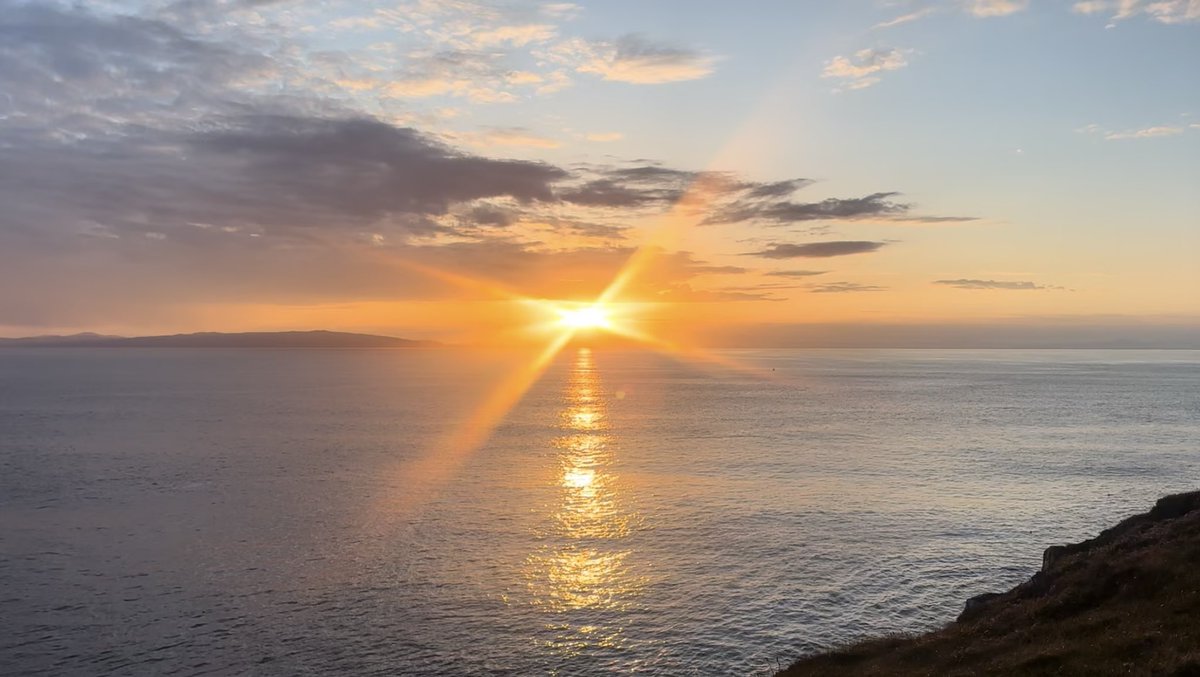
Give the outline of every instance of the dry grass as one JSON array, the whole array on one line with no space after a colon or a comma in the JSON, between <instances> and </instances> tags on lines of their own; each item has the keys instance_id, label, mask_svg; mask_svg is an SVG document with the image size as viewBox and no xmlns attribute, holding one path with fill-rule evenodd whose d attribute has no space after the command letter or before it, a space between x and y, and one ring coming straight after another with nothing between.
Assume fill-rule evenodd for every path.
<instances>
[{"instance_id":1,"label":"dry grass","mask_svg":"<svg viewBox=\"0 0 1200 677\"><path fill-rule=\"evenodd\" d=\"M1070 546L1049 548L1043 570L1021 586L982 602L947 627L924 635L870 640L798 661L780 674L789 677L812 675L1147 675L1200 677L1200 491L1162 498L1151 512L1130 518L1092 540Z\"/></svg>"}]
</instances>

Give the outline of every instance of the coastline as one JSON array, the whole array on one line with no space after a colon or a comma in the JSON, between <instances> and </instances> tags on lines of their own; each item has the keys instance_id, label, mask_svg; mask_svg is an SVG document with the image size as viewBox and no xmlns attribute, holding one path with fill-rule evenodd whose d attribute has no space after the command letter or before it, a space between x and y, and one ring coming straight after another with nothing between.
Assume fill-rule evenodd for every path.
<instances>
[{"instance_id":1,"label":"coastline","mask_svg":"<svg viewBox=\"0 0 1200 677\"><path fill-rule=\"evenodd\" d=\"M1162 497L1149 512L1131 516L1086 542L1047 547L1040 572L1007 592L981 594L969 599L956 621L929 633L869 639L800 659L777 674L781 677L816 675L1065 675L1139 674L1188 676L1200 673L1200 577L1200 490Z\"/></svg>"}]
</instances>

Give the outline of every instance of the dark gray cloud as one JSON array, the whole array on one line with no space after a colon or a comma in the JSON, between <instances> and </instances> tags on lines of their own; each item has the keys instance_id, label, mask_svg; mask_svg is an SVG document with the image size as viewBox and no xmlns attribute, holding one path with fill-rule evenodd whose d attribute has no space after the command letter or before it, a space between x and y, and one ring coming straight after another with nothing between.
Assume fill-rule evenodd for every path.
<instances>
[{"instance_id":1,"label":"dark gray cloud","mask_svg":"<svg viewBox=\"0 0 1200 677\"><path fill-rule=\"evenodd\" d=\"M638 208L650 205L674 202L682 196L683 192L682 188L650 188L620 184L610 179L600 179L587 182L579 186L562 190L559 195L564 201L588 207L627 208Z\"/></svg>"},{"instance_id":2,"label":"dark gray cloud","mask_svg":"<svg viewBox=\"0 0 1200 677\"><path fill-rule=\"evenodd\" d=\"M867 285L851 282L833 282L828 284L816 285L809 288L812 293L843 293L872 292L887 291L887 287L871 285Z\"/></svg>"},{"instance_id":3,"label":"dark gray cloud","mask_svg":"<svg viewBox=\"0 0 1200 677\"><path fill-rule=\"evenodd\" d=\"M616 180L647 182L654 184L663 184L676 187L682 186L692 181L698 176L699 172L694 172L664 167L657 164L646 163L635 167L613 168L604 170L606 174Z\"/></svg>"},{"instance_id":4,"label":"dark gray cloud","mask_svg":"<svg viewBox=\"0 0 1200 677\"><path fill-rule=\"evenodd\" d=\"M0 213L0 227L37 230L44 236L93 230L109 237L155 233L167 237L197 237L197 225L268 236L298 236L304 231L429 233L441 228L434 219L447 213L451 206L487 198L509 198L520 203L554 200L552 184L566 176L565 170L540 163L491 159L463 154L429 140L415 131L368 119L324 119L272 115L226 119L213 129L193 133L145 132L138 138L60 143L42 140L11 146L0 157L0 201L15 206Z\"/></svg>"},{"instance_id":5,"label":"dark gray cloud","mask_svg":"<svg viewBox=\"0 0 1200 677\"><path fill-rule=\"evenodd\" d=\"M507 196L522 202L553 200L552 183L568 176L564 170L542 163L490 159L468 155L432 142L411 128L399 128L371 119L318 120L294 117L272 116L240 120L232 127L198 134L189 140L193 148L234 160L258 187L280 191L281 196L294 202L310 201L352 215L377 216L393 212L444 214L450 204L491 197Z\"/></svg>"},{"instance_id":6,"label":"dark gray cloud","mask_svg":"<svg viewBox=\"0 0 1200 677\"><path fill-rule=\"evenodd\" d=\"M0 236L79 246L95 238L147 237L180 239L201 246L214 246L215 233L251 235L265 239L311 237L323 232L425 234L449 227L444 217L454 206L488 198L505 198L523 204L555 201L553 185L569 176L565 170L545 164L485 158L445 146L420 133L353 112L301 85L286 94L279 93L280 78L312 84L279 54L290 51L246 40L195 36L169 20L175 10L204 8L230 10L249 5L243 0L176 4L155 18L91 12L83 5L0 2L0 198L7 207L0 215Z\"/></svg>"},{"instance_id":7,"label":"dark gray cloud","mask_svg":"<svg viewBox=\"0 0 1200 677\"><path fill-rule=\"evenodd\" d=\"M562 187L559 192L559 197L567 202L583 206L622 209L661 208L679 201L694 184L709 174L664 167L655 163L645 163L630 167L594 166L581 166L579 174L587 180Z\"/></svg>"},{"instance_id":8,"label":"dark gray cloud","mask_svg":"<svg viewBox=\"0 0 1200 677\"><path fill-rule=\"evenodd\" d=\"M880 192L857 198L830 198L816 202L797 202L789 200L742 198L718 209L706 220L710 223L724 223L757 220L776 225L784 225L799 222L818 220L852 220L870 217L889 217L907 214L910 205L894 202L891 198L899 194L895 192Z\"/></svg>"},{"instance_id":9,"label":"dark gray cloud","mask_svg":"<svg viewBox=\"0 0 1200 677\"><path fill-rule=\"evenodd\" d=\"M734 285L721 287L720 290L728 292L757 293L766 295L770 292L785 290L800 289L804 286L795 284L769 284L745 285Z\"/></svg>"},{"instance_id":10,"label":"dark gray cloud","mask_svg":"<svg viewBox=\"0 0 1200 677\"><path fill-rule=\"evenodd\" d=\"M510 225L514 220L514 215L511 211L490 205L478 205L469 210L466 217L469 221L478 225L503 227Z\"/></svg>"},{"instance_id":11,"label":"dark gray cloud","mask_svg":"<svg viewBox=\"0 0 1200 677\"><path fill-rule=\"evenodd\" d=\"M790 195L814 181L803 178L766 182L747 181L732 173L715 171L694 172L665 167L655 163L645 163L634 167L585 166L581 168L582 175L594 178L562 188L558 194L565 201L583 206L627 209L656 208L677 204L696 207L712 214L723 214L740 221L756 218L757 211ZM717 223L711 214L704 222Z\"/></svg>"},{"instance_id":12,"label":"dark gray cloud","mask_svg":"<svg viewBox=\"0 0 1200 677\"><path fill-rule=\"evenodd\" d=\"M971 290L1032 290L1061 289L1062 287L1041 285L1031 281L1004 281L973 279L949 279L933 281L933 284Z\"/></svg>"},{"instance_id":13,"label":"dark gray cloud","mask_svg":"<svg viewBox=\"0 0 1200 677\"><path fill-rule=\"evenodd\" d=\"M885 242L857 241L831 241L800 244L776 243L761 251L749 253L750 255L773 259L808 258L823 258L873 252L885 246Z\"/></svg>"},{"instance_id":14,"label":"dark gray cloud","mask_svg":"<svg viewBox=\"0 0 1200 677\"><path fill-rule=\"evenodd\" d=\"M752 185L749 190L745 192L745 197L750 199L781 198L789 196L797 191L814 183L811 179L799 178L795 179L763 183Z\"/></svg>"}]
</instances>

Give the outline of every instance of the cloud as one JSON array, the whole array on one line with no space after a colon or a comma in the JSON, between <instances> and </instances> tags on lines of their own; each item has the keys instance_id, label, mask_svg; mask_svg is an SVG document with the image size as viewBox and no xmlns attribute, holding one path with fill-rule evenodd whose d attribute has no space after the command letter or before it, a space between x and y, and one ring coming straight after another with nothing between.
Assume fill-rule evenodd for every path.
<instances>
[{"instance_id":1,"label":"cloud","mask_svg":"<svg viewBox=\"0 0 1200 677\"><path fill-rule=\"evenodd\" d=\"M878 74L903 68L908 65L907 55L912 51L893 48L872 48L860 50L850 57L837 56L827 62L820 77L827 78L838 78L846 81L845 88L853 90L862 89L872 86L880 81Z\"/></svg>"},{"instance_id":2,"label":"cloud","mask_svg":"<svg viewBox=\"0 0 1200 677\"><path fill-rule=\"evenodd\" d=\"M1079 14L1089 15L1096 14L1108 11L1112 3L1107 0L1082 0L1072 5L1072 11Z\"/></svg>"},{"instance_id":3,"label":"cloud","mask_svg":"<svg viewBox=\"0 0 1200 677\"><path fill-rule=\"evenodd\" d=\"M1200 3L1196 0L1082 0L1072 4L1072 12L1085 15L1108 14L1111 21L1125 20L1140 15L1145 16L1160 23L1169 24L1180 24L1200 21Z\"/></svg>"},{"instance_id":4,"label":"cloud","mask_svg":"<svg viewBox=\"0 0 1200 677\"><path fill-rule=\"evenodd\" d=\"M527 147L548 149L561 147L561 143L557 140L540 135L522 127L491 127L478 132L454 134L450 137L476 147Z\"/></svg>"},{"instance_id":5,"label":"cloud","mask_svg":"<svg viewBox=\"0 0 1200 677\"><path fill-rule=\"evenodd\" d=\"M972 217L925 217L908 215L909 206L891 200L898 192L881 192L858 198L830 198L817 202L799 202L789 199L793 193L812 184L813 180L802 178L763 182L747 181L732 173L685 171L653 164L628 167L593 167L583 173L595 176L586 182L563 185L558 194L565 201L589 207L630 208L659 208L677 203L686 210L694 206L702 224L710 225L753 221L778 226L817 220L854 220L872 218L887 220L968 220Z\"/></svg>"},{"instance_id":6,"label":"cloud","mask_svg":"<svg viewBox=\"0 0 1200 677\"><path fill-rule=\"evenodd\" d=\"M813 183L812 179L800 178L763 183L752 186L745 194L745 198L752 200L768 198L784 198Z\"/></svg>"},{"instance_id":7,"label":"cloud","mask_svg":"<svg viewBox=\"0 0 1200 677\"><path fill-rule=\"evenodd\" d=\"M504 89L509 86L530 84L528 75L518 75L501 67L497 53L468 49L445 49L431 52L418 52L409 55L404 66L397 74L382 79L375 75L361 82L371 84L380 95L395 98L424 98L436 96L449 96L464 97L476 103L501 103L515 101L517 97Z\"/></svg>"},{"instance_id":8,"label":"cloud","mask_svg":"<svg viewBox=\"0 0 1200 677\"><path fill-rule=\"evenodd\" d=\"M859 241L831 241L802 244L776 243L761 251L749 253L750 255L773 259L808 258L824 258L856 254L873 252L878 250L887 244L883 242Z\"/></svg>"},{"instance_id":9,"label":"cloud","mask_svg":"<svg viewBox=\"0 0 1200 677\"><path fill-rule=\"evenodd\" d=\"M910 206L890 200L899 194L895 192L880 192L857 198L829 198L816 202L797 202L789 200L756 200L753 190L749 196L716 210L708 219L707 223L719 223L758 220L778 225L817 220L851 220L867 218L890 218L905 215Z\"/></svg>"},{"instance_id":10,"label":"cloud","mask_svg":"<svg viewBox=\"0 0 1200 677\"><path fill-rule=\"evenodd\" d=\"M679 199L683 194L682 190L662 189L645 189L627 186L608 179L601 179L588 182L580 186L560 191L560 197L565 201L584 206L621 208L628 207L638 207L657 203L672 202Z\"/></svg>"},{"instance_id":11,"label":"cloud","mask_svg":"<svg viewBox=\"0 0 1200 677\"><path fill-rule=\"evenodd\" d=\"M1031 281L1004 281L973 279L950 279L933 281L933 284L971 290L1035 290L1062 289L1062 287L1040 285Z\"/></svg>"},{"instance_id":12,"label":"cloud","mask_svg":"<svg viewBox=\"0 0 1200 677\"><path fill-rule=\"evenodd\" d=\"M691 202L701 210L703 225L755 222L771 226L783 226L820 220L833 221L877 220L898 223L943 223L972 221L976 217L915 215L910 213L911 206L894 200L899 193L892 191L880 192L854 198L829 198L814 202L800 202L790 198L796 192L813 184L812 179L800 178L763 182L747 181L733 174L720 172L689 172L652 164L630 167L600 167L589 170L596 177L585 182L564 186L558 193L563 200L588 207L628 208L659 207L680 202L686 210Z\"/></svg>"},{"instance_id":13,"label":"cloud","mask_svg":"<svg viewBox=\"0 0 1200 677\"><path fill-rule=\"evenodd\" d=\"M513 71L505 74L505 79L509 84L516 85L533 85L545 82L545 78L541 75L528 71Z\"/></svg>"},{"instance_id":14,"label":"cloud","mask_svg":"<svg viewBox=\"0 0 1200 677\"><path fill-rule=\"evenodd\" d=\"M474 207L468 211L467 218L472 222L479 225L488 226L496 226L503 227L511 225L515 219L514 212L491 205L482 204Z\"/></svg>"},{"instance_id":15,"label":"cloud","mask_svg":"<svg viewBox=\"0 0 1200 677\"><path fill-rule=\"evenodd\" d=\"M794 278L799 278L808 277L826 274L829 271L796 270L785 270L783 271L775 271L767 272L766 275L772 276Z\"/></svg>"},{"instance_id":16,"label":"cloud","mask_svg":"<svg viewBox=\"0 0 1200 677\"><path fill-rule=\"evenodd\" d=\"M1105 140L1142 139L1149 138L1154 138L1177 135L1182 133L1184 129L1178 126L1153 126L1148 128L1119 132L1109 132L1104 135Z\"/></svg>"},{"instance_id":17,"label":"cloud","mask_svg":"<svg viewBox=\"0 0 1200 677\"><path fill-rule=\"evenodd\" d=\"M534 43L543 42L553 39L557 32L555 26L547 24L525 24L523 25L509 25L473 31L469 35L469 40L476 48L484 48L508 45L519 47Z\"/></svg>"},{"instance_id":18,"label":"cloud","mask_svg":"<svg viewBox=\"0 0 1200 677\"><path fill-rule=\"evenodd\" d=\"M1093 123L1074 130L1078 133L1102 136L1106 141L1157 138L1182 134L1186 128L1182 125L1159 125L1138 129L1119 131L1107 130L1099 125ZM1194 128L1198 126L1194 124L1189 126Z\"/></svg>"},{"instance_id":19,"label":"cloud","mask_svg":"<svg viewBox=\"0 0 1200 677\"><path fill-rule=\"evenodd\" d=\"M34 231L39 239L84 243L80 238L110 237L119 239L154 233L207 246L220 246L246 236L292 239L311 237L314 233L393 232L410 235L429 234L446 228L437 220L455 205L485 198L506 198L521 203L554 201L553 184L568 175L563 169L540 163L490 159L466 154L436 143L415 131L364 118L331 119L276 115L228 118L203 131L142 132L139 137L66 143L36 139L10 145L0 157L0 200L18 206L0 213L0 229Z\"/></svg>"},{"instance_id":20,"label":"cloud","mask_svg":"<svg viewBox=\"0 0 1200 677\"><path fill-rule=\"evenodd\" d=\"M564 186L558 194L565 201L586 207L601 207L626 209L648 207L660 208L674 203L683 198L688 189L701 177L702 173L673 169L654 164L641 164L629 167L615 167L609 166L593 167L582 174L592 177L580 183Z\"/></svg>"},{"instance_id":21,"label":"cloud","mask_svg":"<svg viewBox=\"0 0 1200 677\"><path fill-rule=\"evenodd\" d=\"M658 84L699 79L711 74L717 61L715 57L684 48L652 43L642 35L630 34L611 42L574 40L561 44L555 52L558 59L575 63L575 71L597 75L606 80L637 84Z\"/></svg>"},{"instance_id":22,"label":"cloud","mask_svg":"<svg viewBox=\"0 0 1200 677\"><path fill-rule=\"evenodd\" d=\"M867 285L851 282L834 282L829 284L815 285L809 288L811 293L843 293L872 292L887 291L887 287L871 285Z\"/></svg>"},{"instance_id":23,"label":"cloud","mask_svg":"<svg viewBox=\"0 0 1200 677\"><path fill-rule=\"evenodd\" d=\"M578 4L563 2L558 3L548 3L541 5L540 9L545 15L560 18L574 18L583 10Z\"/></svg>"},{"instance_id":24,"label":"cloud","mask_svg":"<svg viewBox=\"0 0 1200 677\"><path fill-rule=\"evenodd\" d=\"M100 133L114 124L152 124L152 117L195 122L228 105L223 94L236 87L246 92L237 98L246 99L285 68L284 64L236 44L203 41L164 21L127 16L96 16L77 6L63 7L52 4L29 4L0 1L0 89L7 103L2 125L49 129L57 125L81 134Z\"/></svg>"},{"instance_id":25,"label":"cloud","mask_svg":"<svg viewBox=\"0 0 1200 677\"><path fill-rule=\"evenodd\" d=\"M916 21L932 14L937 10L933 7L927 7L922 9L898 16L890 20L879 23L872 27L876 30L885 29Z\"/></svg>"},{"instance_id":26,"label":"cloud","mask_svg":"<svg viewBox=\"0 0 1200 677\"><path fill-rule=\"evenodd\" d=\"M983 18L1007 16L1027 9L1031 0L967 0L967 11L974 16Z\"/></svg>"},{"instance_id":27,"label":"cloud","mask_svg":"<svg viewBox=\"0 0 1200 677\"><path fill-rule=\"evenodd\" d=\"M247 179L259 181L264 190L277 189L288 195L293 204L298 200L326 200L331 204L344 205L348 211L404 211L431 214L444 213L450 203L504 195L522 202L553 199L551 184L567 175L566 171L543 163L490 159L471 156L434 143L413 129L399 128L371 119L320 119L280 116L257 116L235 120L232 125L192 135L186 142L205 158L209 157L241 171Z\"/></svg>"}]
</instances>

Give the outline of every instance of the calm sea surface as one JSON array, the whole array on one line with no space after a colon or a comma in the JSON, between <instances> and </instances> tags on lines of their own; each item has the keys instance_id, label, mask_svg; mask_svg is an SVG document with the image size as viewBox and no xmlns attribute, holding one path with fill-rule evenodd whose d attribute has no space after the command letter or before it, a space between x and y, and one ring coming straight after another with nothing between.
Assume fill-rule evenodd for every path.
<instances>
[{"instance_id":1,"label":"calm sea surface","mask_svg":"<svg viewBox=\"0 0 1200 677\"><path fill-rule=\"evenodd\" d=\"M511 355L474 355L440 350L0 350L0 675L314 674L589 675L620 673L724 675L762 673L803 653L864 635L932 627L953 619L968 596L1014 585L1037 569L1044 546L1085 538L1168 492L1200 487L1200 353L1123 351L750 351L721 353L749 370L684 364L649 354L569 350L560 356L478 450L470 444L505 402L501 385L519 365Z\"/></svg>"}]
</instances>

